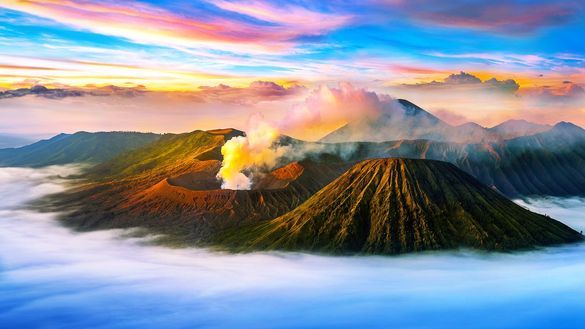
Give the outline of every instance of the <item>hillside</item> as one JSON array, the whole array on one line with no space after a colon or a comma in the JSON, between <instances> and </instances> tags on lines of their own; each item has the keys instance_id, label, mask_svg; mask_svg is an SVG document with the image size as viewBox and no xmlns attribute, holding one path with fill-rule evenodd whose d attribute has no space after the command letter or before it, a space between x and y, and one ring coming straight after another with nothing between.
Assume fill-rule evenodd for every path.
<instances>
[{"instance_id":1,"label":"hillside","mask_svg":"<svg viewBox=\"0 0 585 329\"><path fill-rule=\"evenodd\" d=\"M547 217L533 213L517 205L450 164L438 161L397 159L375 159L364 161L356 165L294 210L276 219L240 230L234 230L220 238L219 245L227 245L240 250L270 250L275 249L340 253L393 254L428 250L449 249L464 247L487 250L509 250L529 248L537 246L581 241L581 235L563 224Z\"/></svg>"},{"instance_id":2,"label":"hillside","mask_svg":"<svg viewBox=\"0 0 585 329\"><path fill-rule=\"evenodd\" d=\"M155 142L138 149L128 152L96 166L87 172L87 177L100 181L141 178L145 184L156 182L163 177L182 174L189 171L190 166L196 161L209 160L221 160L221 146L230 138L237 135L244 135L241 131L230 129L206 131L197 130L192 132L179 134L165 134Z\"/></svg>"},{"instance_id":3,"label":"hillside","mask_svg":"<svg viewBox=\"0 0 585 329\"><path fill-rule=\"evenodd\" d=\"M132 150L140 148L159 139L161 135L149 133L127 132L99 132L95 133L83 132L78 132L73 134L60 134L49 139L40 141L29 145L18 148L0 149L0 166L16 166L39 167L51 165L56 165L72 163L99 163L113 158L116 156Z\"/></svg>"}]
</instances>

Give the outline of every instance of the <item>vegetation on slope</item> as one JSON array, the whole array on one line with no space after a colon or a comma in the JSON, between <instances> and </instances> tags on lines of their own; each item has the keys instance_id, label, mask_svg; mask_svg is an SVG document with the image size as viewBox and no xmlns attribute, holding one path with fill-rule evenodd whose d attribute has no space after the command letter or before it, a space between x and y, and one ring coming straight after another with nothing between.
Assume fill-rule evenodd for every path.
<instances>
[{"instance_id":1,"label":"vegetation on slope","mask_svg":"<svg viewBox=\"0 0 585 329\"><path fill-rule=\"evenodd\" d=\"M533 213L515 204L449 163L427 160L397 159L373 159L359 163L292 211L276 219L241 229L230 231L218 239L218 244L241 250L270 250L274 249L336 253L396 254L408 252L465 247L488 250L508 250L579 241L583 236L563 224L545 216Z\"/></svg>"}]
</instances>

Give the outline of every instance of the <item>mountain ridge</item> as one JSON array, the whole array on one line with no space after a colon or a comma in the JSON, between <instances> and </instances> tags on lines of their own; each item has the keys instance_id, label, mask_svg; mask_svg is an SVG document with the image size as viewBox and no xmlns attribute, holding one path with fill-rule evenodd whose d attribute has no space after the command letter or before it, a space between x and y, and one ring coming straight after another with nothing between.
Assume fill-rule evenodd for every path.
<instances>
[{"instance_id":1,"label":"mountain ridge","mask_svg":"<svg viewBox=\"0 0 585 329\"><path fill-rule=\"evenodd\" d=\"M552 126L535 124L524 120L509 120L490 128L484 127L474 122L470 122L455 126L448 124L419 106L405 99L397 99L395 103L399 104L401 110L392 107L381 113L377 118L350 122L324 136L320 141L330 143L367 141L372 142L378 142L398 140L428 139L440 141L471 144L476 143L488 143L499 142L517 137L533 135L553 128Z\"/></svg>"}]
</instances>

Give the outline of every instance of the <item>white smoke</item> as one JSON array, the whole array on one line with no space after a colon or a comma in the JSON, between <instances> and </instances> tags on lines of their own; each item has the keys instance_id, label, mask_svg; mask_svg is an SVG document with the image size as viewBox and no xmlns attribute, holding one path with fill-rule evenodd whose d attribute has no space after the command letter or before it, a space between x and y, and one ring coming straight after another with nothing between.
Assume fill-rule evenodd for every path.
<instances>
[{"instance_id":1,"label":"white smoke","mask_svg":"<svg viewBox=\"0 0 585 329\"><path fill-rule=\"evenodd\" d=\"M256 114L250 118L245 136L234 137L225 143L221 151L224 158L218 177L222 183L222 188L235 189L251 189L251 171L264 167L271 168L281 156L285 155L289 158L302 158L305 151L314 153L328 147L318 144L295 148L279 145L278 138L285 132L315 138L320 137L343 124L357 119L372 118L381 114L394 100L380 97L375 93L362 89L354 88L350 83L340 83L338 88L332 88L324 85L311 92L304 102L290 109L284 119L276 122L265 120L262 115ZM353 151L337 149L345 154Z\"/></svg>"}]
</instances>

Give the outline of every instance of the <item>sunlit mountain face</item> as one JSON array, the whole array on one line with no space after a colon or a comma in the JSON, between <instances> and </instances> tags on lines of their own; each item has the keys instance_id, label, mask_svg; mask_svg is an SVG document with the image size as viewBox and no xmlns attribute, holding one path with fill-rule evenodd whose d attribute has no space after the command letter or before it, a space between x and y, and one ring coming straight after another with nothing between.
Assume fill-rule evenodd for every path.
<instances>
[{"instance_id":1,"label":"sunlit mountain face","mask_svg":"<svg viewBox=\"0 0 585 329\"><path fill-rule=\"evenodd\" d=\"M386 0L344 1L206 0L194 1L0 0L0 328L579 328L583 320L585 189L585 43L579 31L585 30L585 4L581 1Z\"/></svg>"}]
</instances>

